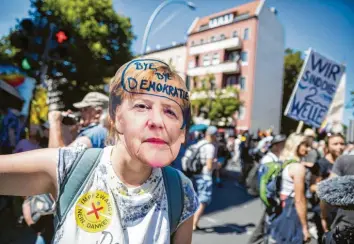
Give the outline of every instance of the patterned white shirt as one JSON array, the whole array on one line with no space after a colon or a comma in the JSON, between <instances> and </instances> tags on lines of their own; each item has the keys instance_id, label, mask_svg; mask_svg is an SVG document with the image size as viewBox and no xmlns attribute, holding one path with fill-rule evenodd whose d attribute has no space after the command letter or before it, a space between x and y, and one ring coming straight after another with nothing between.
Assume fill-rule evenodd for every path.
<instances>
[{"instance_id":1,"label":"patterned white shirt","mask_svg":"<svg viewBox=\"0 0 354 244\"><path fill-rule=\"evenodd\" d=\"M170 243L170 236L168 210L167 196L165 190L161 169L157 168L153 169L152 173L148 180L139 187L131 188L126 187L120 180L114 172L110 158L112 147L105 147L101 160L85 186L83 192L75 204L69 212L63 224L57 231L54 238L54 243L66 244L71 243L100 244L121 244L132 243L130 244ZM58 188L59 190L65 180L67 173L77 157L85 148L81 146L77 147L63 148L59 150L58 171ZM182 215L179 222L180 225L195 213L199 205L199 203L190 180L180 172L181 176L184 193L184 203Z\"/></svg>"}]
</instances>

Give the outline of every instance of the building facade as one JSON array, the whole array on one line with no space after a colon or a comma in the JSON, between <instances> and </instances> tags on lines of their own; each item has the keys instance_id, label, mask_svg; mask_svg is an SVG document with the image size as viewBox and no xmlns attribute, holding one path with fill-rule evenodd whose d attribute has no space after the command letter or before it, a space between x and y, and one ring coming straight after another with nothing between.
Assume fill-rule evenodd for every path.
<instances>
[{"instance_id":1,"label":"building facade","mask_svg":"<svg viewBox=\"0 0 354 244\"><path fill-rule=\"evenodd\" d=\"M246 4L201 18L196 18L188 31L186 68L190 83L191 89L205 86L211 89L229 86L237 86L240 91L240 97L244 104L237 117L237 126L239 130L250 130L255 131L259 129L273 128L276 133L280 128L283 75L284 41L284 33L283 28L276 16L276 11L265 6L265 1L255 1Z\"/></svg>"},{"instance_id":2,"label":"building facade","mask_svg":"<svg viewBox=\"0 0 354 244\"><path fill-rule=\"evenodd\" d=\"M151 52L143 57L158 58L172 64L180 74L187 82L189 89L205 87L212 90L216 88L224 88L228 86L234 86L240 89L240 98L243 102L240 112L236 114L237 122L237 130L241 131L248 130L254 132L260 129L272 128L275 133L279 132L282 106L284 48L284 30L277 17L276 10L266 6L264 0L258 0L204 17L195 19L188 30L188 37L185 44Z\"/></svg>"},{"instance_id":3,"label":"building facade","mask_svg":"<svg viewBox=\"0 0 354 244\"><path fill-rule=\"evenodd\" d=\"M172 46L157 50L151 51L142 56L143 58L147 58L158 59L163 61L170 65L182 78L186 79L186 69L185 71L186 63L186 54L187 56L186 47L186 43L180 43L182 44L172 45Z\"/></svg>"}]
</instances>

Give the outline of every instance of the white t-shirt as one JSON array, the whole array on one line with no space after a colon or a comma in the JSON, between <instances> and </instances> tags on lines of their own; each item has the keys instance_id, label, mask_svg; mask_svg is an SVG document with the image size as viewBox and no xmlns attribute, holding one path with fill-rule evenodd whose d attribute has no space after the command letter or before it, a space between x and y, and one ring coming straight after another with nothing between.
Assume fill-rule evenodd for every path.
<instances>
[{"instance_id":1,"label":"white t-shirt","mask_svg":"<svg viewBox=\"0 0 354 244\"><path fill-rule=\"evenodd\" d=\"M260 162L260 164L263 164L273 162L278 162L279 160L279 159L275 154L270 151L263 157L262 158Z\"/></svg>"},{"instance_id":2,"label":"white t-shirt","mask_svg":"<svg viewBox=\"0 0 354 244\"><path fill-rule=\"evenodd\" d=\"M54 243L66 244L71 243L98 244L121 244L132 243L130 244L170 243L170 235L167 198L164 185L161 169L157 168L153 169L152 174L145 183L138 187L132 188L126 187L119 179L115 173L110 160L110 156L112 147L105 147L101 160L86 184L82 193L74 205L70 210L63 224L55 234ZM60 189L72 164L77 157L84 149L83 145L78 147L64 148L60 149L57 172L58 176L58 189ZM180 173L184 192L184 203L183 210L179 225L192 216L197 210L199 203L190 180Z\"/></svg>"},{"instance_id":3,"label":"white t-shirt","mask_svg":"<svg viewBox=\"0 0 354 244\"><path fill-rule=\"evenodd\" d=\"M217 147L215 143L211 143L204 139L197 143L197 147L199 148L200 146L200 158L202 165L204 165L202 172L202 174L207 175L212 175L212 171L209 171L206 166L206 163L208 159L212 159L216 158L217 154Z\"/></svg>"}]
</instances>

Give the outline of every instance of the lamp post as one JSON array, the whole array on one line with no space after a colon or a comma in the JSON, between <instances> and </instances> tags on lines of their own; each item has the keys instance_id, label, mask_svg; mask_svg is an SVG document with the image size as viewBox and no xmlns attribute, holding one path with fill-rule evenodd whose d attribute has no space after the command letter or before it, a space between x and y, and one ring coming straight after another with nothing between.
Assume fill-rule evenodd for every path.
<instances>
[{"instance_id":1,"label":"lamp post","mask_svg":"<svg viewBox=\"0 0 354 244\"><path fill-rule=\"evenodd\" d=\"M150 17L150 18L145 29L142 46L141 53L141 55L144 55L146 51L147 42L148 36L149 36L152 24L156 17L163 8L171 4L182 4L188 6L191 10L195 10L196 8L193 2L182 0L166 0L158 6Z\"/></svg>"}]
</instances>

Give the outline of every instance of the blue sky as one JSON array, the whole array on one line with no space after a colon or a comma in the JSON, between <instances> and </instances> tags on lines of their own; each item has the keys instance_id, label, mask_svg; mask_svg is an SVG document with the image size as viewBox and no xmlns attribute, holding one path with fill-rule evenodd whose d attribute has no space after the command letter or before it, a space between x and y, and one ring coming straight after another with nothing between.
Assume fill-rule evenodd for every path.
<instances>
[{"instance_id":1,"label":"blue sky","mask_svg":"<svg viewBox=\"0 0 354 244\"><path fill-rule=\"evenodd\" d=\"M289 47L303 52L310 47L324 55L339 62L345 63L347 67L346 104L350 99L350 91L354 91L354 1L350 0L267 0L266 5L270 7L275 7L278 11L278 18L283 25L285 30L285 47ZM194 18L204 16L249 2L246 0L191 0L196 5L197 9L193 11L182 5L174 4L167 7L161 12L154 22L148 44L154 50L158 44L161 48L169 46L174 42L184 42L186 39L186 33ZM163 0L113 0L115 10L119 13L131 18L133 26L133 31L137 37L132 46L132 50L135 54L140 52L144 30L150 16L154 10ZM0 35L8 34L10 27L14 26L16 22L16 18L21 18L28 15L29 5L29 1L25 0L0 0L1 7L0 14ZM354 119L353 110L346 109L344 120L346 122L350 119Z\"/></svg>"}]
</instances>

